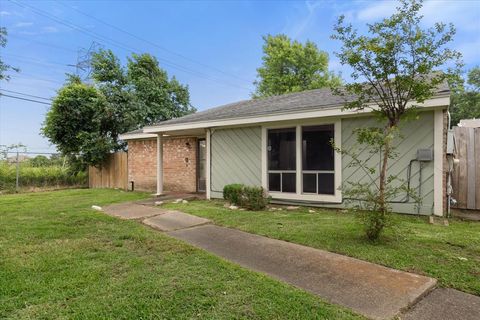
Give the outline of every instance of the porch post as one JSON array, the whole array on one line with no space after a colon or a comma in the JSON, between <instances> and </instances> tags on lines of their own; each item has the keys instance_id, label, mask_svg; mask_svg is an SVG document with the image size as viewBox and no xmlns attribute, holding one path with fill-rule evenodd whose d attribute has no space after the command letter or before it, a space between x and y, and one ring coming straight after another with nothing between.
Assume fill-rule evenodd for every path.
<instances>
[{"instance_id":1,"label":"porch post","mask_svg":"<svg viewBox=\"0 0 480 320\"><path fill-rule=\"evenodd\" d=\"M157 134L157 190L156 195L158 196L163 194L163 148L162 133Z\"/></svg>"},{"instance_id":2,"label":"porch post","mask_svg":"<svg viewBox=\"0 0 480 320\"><path fill-rule=\"evenodd\" d=\"M206 132L206 199L210 199L211 195L210 196L211 190L211 140L211 133L210 129L207 129Z\"/></svg>"},{"instance_id":3,"label":"porch post","mask_svg":"<svg viewBox=\"0 0 480 320\"><path fill-rule=\"evenodd\" d=\"M443 171L444 151L443 140L444 128L444 124L443 109L438 109L434 111L434 173L434 178L433 176L434 184L434 210L433 214L437 216L443 216L443 196L446 189L443 183L444 169Z\"/></svg>"}]
</instances>

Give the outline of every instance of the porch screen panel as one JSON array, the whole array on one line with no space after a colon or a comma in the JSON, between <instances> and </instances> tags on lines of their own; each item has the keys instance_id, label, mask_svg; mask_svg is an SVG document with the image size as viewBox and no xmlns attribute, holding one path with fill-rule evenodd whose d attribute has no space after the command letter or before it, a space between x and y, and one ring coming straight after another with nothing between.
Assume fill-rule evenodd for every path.
<instances>
[{"instance_id":1,"label":"porch screen panel","mask_svg":"<svg viewBox=\"0 0 480 320\"><path fill-rule=\"evenodd\" d=\"M268 159L268 187L269 191L286 192L296 193L296 187L295 179L296 173L296 127L291 128L273 129L268 130L268 143L267 147Z\"/></svg>"},{"instance_id":2,"label":"porch screen panel","mask_svg":"<svg viewBox=\"0 0 480 320\"><path fill-rule=\"evenodd\" d=\"M330 195L335 194L334 183L334 179L335 153L332 144L334 137L334 124L329 125L307 126L302 127L302 193L328 194Z\"/></svg>"}]
</instances>

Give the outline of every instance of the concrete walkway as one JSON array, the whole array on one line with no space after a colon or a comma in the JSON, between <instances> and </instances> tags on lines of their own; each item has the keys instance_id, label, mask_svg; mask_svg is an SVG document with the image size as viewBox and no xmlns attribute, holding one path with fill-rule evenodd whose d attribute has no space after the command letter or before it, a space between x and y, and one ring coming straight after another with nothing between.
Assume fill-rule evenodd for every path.
<instances>
[{"instance_id":1,"label":"concrete walkway","mask_svg":"<svg viewBox=\"0 0 480 320\"><path fill-rule=\"evenodd\" d=\"M136 219L151 227L245 267L268 275L313 293L330 302L349 308L358 313L373 319L390 319L395 316L405 319L439 319L480 319L480 297L470 295L451 289L438 289L431 291L436 286L436 280L431 278L388 268L356 259L325 251L218 226L211 225L209 220L177 211L169 210L133 203L105 207L104 212L125 219Z\"/></svg>"},{"instance_id":2,"label":"concrete walkway","mask_svg":"<svg viewBox=\"0 0 480 320\"><path fill-rule=\"evenodd\" d=\"M210 220L203 218L187 214L182 212L176 211L165 211L162 214L143 220L143 223L161 231L171 231L188 228L205 224L210 222Z\"/></svg>"},{"instance_id":3,"label":"concrete walkway","mask_svg":"<svg viewBox=\"0 0 480 320\"><path fill-rule=\"evenodd\" d=\"M211 225L203 226L169 232L167 234L182 240L253 270L265 273L293 285L314 293L318 295L327 301L347 307L365 316L376 319L390 319L415 302L436 285L436 279L399 271L337 254L287 242L268 238L232 229Z\"/></svg>"},{"instance_id":4,"label":"concrete walkway","mask_svg":"<svg viewBox=\"0 0 480 320\"><path fill-rule=\"evenodd\" d=\"M480 297L472 295L453 289L440 288L433 291L410 310L401 318L405 320L452 320L456 319L467 320L476 320L480 319Z\"/></svg>"},{"instance_id":5,"label":"concrete walkway","mask_svg":"<svg viewBox=\"0 0 480 320\"><path fill-rule=\"evenodd\" d=\"M122 203L120 204L116 204L105 207L103 210L106 214L120 218L128 220L141 219L154 216L163 213L159 209L152 207L134 203Z\"/></svg>"}]
</instances>

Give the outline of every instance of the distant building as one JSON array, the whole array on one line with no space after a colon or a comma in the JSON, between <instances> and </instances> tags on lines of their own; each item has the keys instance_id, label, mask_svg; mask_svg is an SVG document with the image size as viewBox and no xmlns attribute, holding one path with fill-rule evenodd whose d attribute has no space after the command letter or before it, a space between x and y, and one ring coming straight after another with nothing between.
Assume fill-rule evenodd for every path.
<instances>
[{"instance_id":1,"label":"distant building","mask_svg":"<svg viewBox=\"0 0 480 320\"><path fill-rule=\"evenodd\" d=\"M30 159L30 157L26 155L21 155L21 153L18 157L18 161L21 162L25 161ZM17 159L16 154L15 156L11 156L7 158L7 162L10 163L16 163L17 161Z\"/></svg>"}]
</instances>

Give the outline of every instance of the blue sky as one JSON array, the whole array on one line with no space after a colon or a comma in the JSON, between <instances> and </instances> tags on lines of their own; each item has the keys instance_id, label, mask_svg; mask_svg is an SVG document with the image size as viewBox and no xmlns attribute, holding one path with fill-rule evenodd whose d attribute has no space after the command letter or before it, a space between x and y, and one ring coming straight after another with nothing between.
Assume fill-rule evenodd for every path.
<instances>
[{"instance_id":1,"label":"blue sky","mask_svg":"<svg viewBox=\"0 0 480 320\"><path fill-rule=\"evenodd\" d=\"M311 40L330 55L330 69L341 74L348 80L349 69L338 63L332 52L339 49L339 44L329 39L335 19L341 14L361 30L369 23L391 14L396 6L396 1L228 1L163 2L151 1L46 1L0 0L0 25L6 27L9 32L7 48L1 50L2 59L22 70L19 74L13 74L10 82L0 84L1 89L20 92L45 98L52 97L63 82L65 72L74 72L78 56L78 51L89 47L95 41L112 50L123 60L133 51L153 53L159 60L162 67L190 88L192 104L200 110L248 98L252 91L257 68L261 63L262 35L284 33L300 41ZM452 46L463 53L467 69L480 64L480 0L434 1L430 0L425 3L423 11L425 26L431 26L436 21L453 22L457 29L457 35ZM0 145L22 142L32 152L43 152L56 150L38 133L49 106L0 96ZM118 28L125 30L134 36L121 32Z\"/></svg>"}]
</instances>

